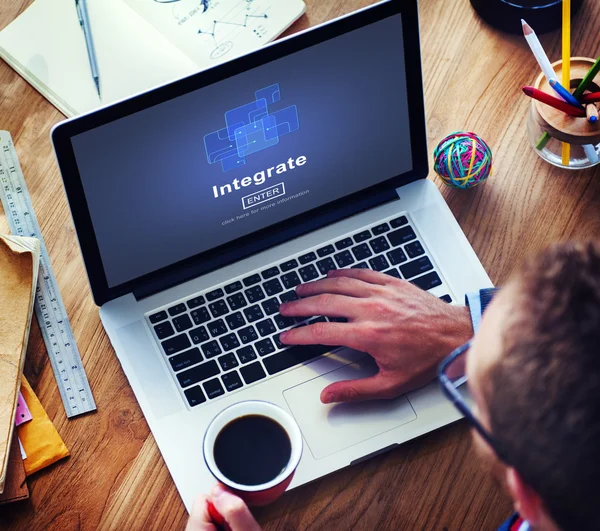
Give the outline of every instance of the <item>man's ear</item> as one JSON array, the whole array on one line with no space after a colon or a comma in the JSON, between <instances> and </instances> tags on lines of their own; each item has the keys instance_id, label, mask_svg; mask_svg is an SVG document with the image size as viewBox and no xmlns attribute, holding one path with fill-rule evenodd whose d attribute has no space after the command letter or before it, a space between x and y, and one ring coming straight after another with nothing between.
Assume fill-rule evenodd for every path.
<instances>
[{"instance_id":1,"label":"man's ear","mask_svg":"<svg viewBox=\"0 0 600 531\"><path fill-rule=\"evenodd\" d=\"M531 526L538 526L543 516L543 503L541 499L535 491L525 483L521 477L515 469L511 467L507 467L506 472L506 484L513 500L515 509L520 515L524 519L528 521Z\"/></svg>"}]
</instances>

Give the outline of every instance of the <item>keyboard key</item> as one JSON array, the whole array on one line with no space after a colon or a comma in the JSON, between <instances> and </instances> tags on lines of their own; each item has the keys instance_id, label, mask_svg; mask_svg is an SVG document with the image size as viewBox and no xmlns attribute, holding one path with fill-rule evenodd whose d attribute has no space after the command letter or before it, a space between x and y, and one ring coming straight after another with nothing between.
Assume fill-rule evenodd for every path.
<instances>
[{"instance_id":1,"label":"keyboard key","mask_svg":"<svg viewBox=\"0 0 600 531\"><path fill-rule=\"evenodd\" d=\"M371 229L374 235L379 235L384 233L390 230L389 226L386 222L376 226Z\"/></svg>"},{"instance_id":2,"label":"keyboard key","mask_svg":"<svg viewBox=\"0 0 600 531\"><path fill-rule=\"evenodd\" d=\"M227 327L223 319L218 319L213 321L207 325L208 330L213 338L214 337L220 336L228 331Z\"/></svg>"},{"instance_id":3,"label":"keyboard key","mask_svg":"<svg viewBox=\"0 0 600 531\"><path fill-rule=\"evenodd\" d=\"M389 249L390 247L384 235L379 237L375 238L369 242L370 245L374 253L377 254L381 253Z\"/></svg>"},{"instance_id":4,"label":"keyboard key","mask_svg":"<svg viewBox=\"0 0 600 531\"><path fill-rule=\"evenodd\" d=\"M243 344L246 344L258 339L257 332L253 326L249 326L238 331L239 337Z\"/></svg>"},{"instance_id":5,"label":"keyboard key","mask_svg":"<svg viewBox=\"0 0 600 531\"><path fill-rule=\"evenodd\" d=\"M168 312L170 316L174 316L182 313L186 311L186 307L184 303L180 303L168 309Z\"/></svg>"},{"instance_id":6,"label":"keyboard key","mask_svg":"<svg viewBox=\"0 0 600 531\"><path fill-rule=\"evenodd\" d=\"M229 312L229 309L226 304L224 299L222 299L209 304L209 308L211 313L214 317L219 317Z\"/></svg>"},{"instance_id":7,"label":"keyboard key","mask_svg":"<svg viewBox=\"0 0 600 531\"><path fill-rule=\"evenodd\" d=\"M205 300L203 296L197 296L187 301L187 305L189 309L193 309L205 303Z\"/></svg>"},{"instance_id":8,"label":"keyboard key","mask_svg":"<svg viewBox=\"0 0 600 531\"><path fill-rule=\"evenodd\" d=\"M310 252L305 254L298 257L298 262L299 260L300 264L304 265L310 262L315 261L317 257L315 253L314 252Z\"/></svg>"},{"instance_id":9,"label":"keyboard key","mask_svg":"<svg viewBox=\"0 0 600 531\"><path fill-rule=\"evenodd\" d=\"M223 371L227 371L238 366L239 363L236 357L233 353L228 353L218 358L218 361Z\"/></svg>"},{"instance_id":10,"label":"keyboard key","mask_svg":"<svg viewBox=\"0 0 600 531\"><path fill-rule=\"evenodd\" d=\"M191 344L187 334L181 334L176 336L162 342L161 344L165 353L168 355L176 354L174 353L190 348Z\"/></svg>"},{"instance_id":11,"label":"keyboard key","mask_svg":"<svg viewBox=\"0 0 600 531\"><path fill-rule=\"evenodd\" d=\"M246 296L246 297L250 304L260 301L266 297L264 292L261 286L254 286L244 291Z\"/></svg>"},{"instance_id":12,"label":"keyboard key","mask_svg":"<svg viewBox=\"0 0 600 531\"><path fill-rule=\"evenodd\" d=\"M334 253L335 249L333 245L328 245L326 246L321 248L317 250L318 257L322 257L321 258Z\"/></svg>"},{"instance_id":13,"label":"keyboard key","mask_svg":"<svg viewBox=\"0 0 600 531\"><path fill-rule=\"evenodd\" d=\"M205 327L201 326L190 331L189 333L193 343L198 344L209 340L210 339Z\"/></svg>"},{"instance_id":14,"label":"keyboard key","mask_svg":"<svg viewBox=\"0 0 600 531\"><path fill-rule=\"evenodd\" d=\"M389 268L390 266L386 259L383 255L379 255L369 260L369 264L372 269L376 271L382 271Z\"/></svg>"},{"instance_id":15,"label":"keyboard key","mask_svg":"<svg viewBox=\"0 0 600 531\"><path fill-rule=\"evenodd\" d=\"M351 253L347 250L339 253L333 256L339 268L344 268L355 262L354 258L353 258Z\"/></svg>"},{"instance_id":16,"label":"keyboard key","mask_svg":"<svg viewBox=\"0 0 600 531\"><path fill-rule=\"evenodd\" d=\"M161 311L156 313L149 316L149 319L152 324L155 324L166 319L167 319L168 315L165 311Z\"/></svg>"},{"instance_id":17,"label":"keyboard key","mask_svg":"<svg viewBox=\"0 0 600 531\"><path fill-rule=\"evenodd\" d=\"M244 286L248 287L258 283L262 280L259 274L255 274L250 276L243 279L243 282Z\"/></svg>"},{"instance_id":18,"label":"keyboard key","mask_svg":"<svg viewBox=\"0 0 600 531\"><path fill-rule=\"evenodd\" d=\"M365 262L361 262L351 266L351 268L357 268L368 269L368 264Z\"/></svg>"},{"instance_id":19,"label":"keyboard key","mask_svg":"<svg viewBox=\"0 0 600 531\"><path fill-rule=\"evenodd\" d=\"M347 237L335 243L335 246L337 250L342 250L352 246L354 243L352 239L353 238Z\"/></svg>"},{"instance_id":20,"label":"keyboard key","mask_svg":"<svg viewBox=\"0 0 600 531\"><path fill-rule=\"evenodd\" d=\"M447 294L440 297L439 296L440 300L441 300L447 303L452 303L452 299L450 295Z\"/></svg>"},{"instance_id":21,"label":"keyboard key","mask_svg":"<svg viewBox=\"0 0 600 531\"><path fill-rule=\"evenodd\" d=\"M181 387L185 387L208 379L220 373L220 370L217 364L214 360L212 360L196 366L183 372L181 372L176 375Z\"/></svg>"},{"instance_id":22,"label":"keyboard key","mask_svg":"<svg viewBox=\"0 0 600 531\"><path fill-rule=\"evenodd\" d=\"M215 379L207 381L208 382L203 383L204 390L208 398L211 399L215 398L224 394L224 390L219 379L215 377Z\"/></svg>"},{"instance_id":23,"label":"keyboard key","mask_svg":"<svg viewBox=\"0 0 600 531\"><path fill-rule=\"evenodd\" d=\"M253 347L254 346L249 345L240 349L236 351L237 356L241 363L244 364L257 358L257 355Z\"/></svg>"},{"instance_id":24,"label":"keyboard key","mask_svg":"<svg viewBox=\"0 0 600 531\"><path fill-rule=\"evenodd\" d=\"M248 322L253 322L264 317L264 315L259 305L254 305L250 307L245 309L244 308L244 313Z\"/></svg>"},{"instance_id":25,"label":"keyboard key","mask_svg":"<svg viewBox=\"0 0 600 531\"><path fill-rule=\"evenodd\" d=\"M281 314L277 314L274 318L275 322L277 326L280 330L290 327L295 323L295 319L291 317L282 316Z\"/></svg>"},{"instance_id":26,"label":"keyboard key","mask_svg":"<svg viewBox=\"0 0 600 531\"><path fill-rule=\"evenodd\" d=\"M262 307L266 315L272 315L278 312L280 304L277 298L273 296L273 298L267 300L263 302L262 303Z\"/></svg>"},{"instance_id":27,"label":"keyboard key","mask_svg":"<svg viewBox=\"0 0 600 531\"><path fill-rule=\"evenodd\" d=\"M196 364L201 362L204 359L198 347L192 349L176 355L168 359L174 371L179 371L185 368Z\"/></svg>"},{"instance_id":28,"label":"keyboard key","mask_svg":"<svg viewBox=\"0 0 600 531\"><path fill-rule=\"evenodd\" d=\"M287 261L280 264L280 267L283 272L289 271L297 267L299 263L294 259L292 259Z\"/></svg>"},{"instance_id":29,"label":"keyboard key","mask_svg":"<svg viewBox=\"0 0 600 531\"><path fill-rule=\"evenodd\" d=\"M206 358L211 358L218 355L222 353L221 349L219 345L216 340L213 340L201 345L202 352Z\"/></svg>"},{"instance_id":30,"label":"keyboard key","mask_svg":"<svg viewBox=\"0 0 600 531\"><path fill-rule=\"evenodd\" d=\"M259 362L255 362L251 364L244 366L239 370L246 384L250 384L266 377L264 370Z\"/></svg>"},{"instance_id":31,"label":"keyboard key","mask_svg":"<svg viewBox=\"0 0 600 531\"><path fill-rule=\"evenodd\" d=\"M383 272L385 273L384 274L400 279L402 278L397 268L394 268Z\"/></svg>"},{"instance_id":32,"label":"keyboard key","mask_svg":"<svg viewBox=\"0 0 600 531\"><path fill-rule=\"evenodd\" d=\"M418 240L408 244L405 246L405 250L408 255L410 258L414 258L421 255L425 253L425 251L422 246L420 242Z\"/></svg>"},{"instance_id":33,"label":"keyboard key","mask_svg":"<svg viewBox=\"0 0 600 531\"><path fill-rule=\"evenodd\" d=\"M328 317L329 321L333 323L347 323L348 321L348 319L344 317Z\"/></svg>"},{"instance_id":34,"label":"keyboard key","mask_svg":"<svg viewBox=\"0 0 600 531\"><path fill-rule=\"evenodd\" d=\"M239 375L236 371L232 371L232 372L225 374L221 377L223 383L227 391L230 392L242 387L243 384Z\"/></svg>"},{"instance_id":35,"label":"keyboard key","mask_svg":"<svg viewBox=\"0 0 600 531\"><path fill-rule=\"evenodd\" d=\"M327 319L323 316L319 316L321 317L312 318L314 319L309 320L307 324L310 325L315 324L321 322L327 322Z\"/></svg>"},{"instance_id":36,"label":"keyboard key","mask_svg":"<svg viewBox=\"0 0 600 531\"><path fill-rule=\"evenodd\" d=\"M242 308L248 304L244 297L242 293L236 293L227 297L227 301L231 309L235 311L236 310Z\"/></svg>"},{"instance_id":37,"label":"keyboard key","mask_svg":"<svg viewBox=\"0 0 600 531\"><path fill-rule=\"evenodd\" d=\"M281 280L286 289L290 289L301 283L301 281L298 275L294 270L281 276Z\"/></svg>"},{"instance_id":38,"label":"keyboard key","mask_svg":"<svg viewBox=\"0 0 600 531\"><path fill-rule=\"evenodd\" d=\"M277 349L281 350L287 347L287 345L283 344L281 341L280 337L280 333L279 333L272 337L272 338L274 342ZM301 326L306 326L304 325L300 325L294 328L298 328Z\"/></svg>"},{"instance_id":39,"label":"keyboard key","mask_svg":"<svg viewBox=\"0 0 600 531\"><path fill-rule=\"evenodd\" d=\"M276 265L265 270L261 273L262 278L266 280L267 279L277 276L280 272L278 267Z\"/></svg>"},{"instance_id":40,"label":"keyboard key","mask_svg":"<svg viewBox=\"0 0 600 531\"><path fill-rule=\"evenodd\" d=\"M396 247L400 245L408 242L412 240L416 239L416 234L410 226L406 226L390 233L388 237L392 245L392 246Z\"/></svg>"},{"instance_id":41,"label":"keyboard key","mask_svg":"<svg viewBox=\"0 0 600 531\"><path fill-rule=\"evenodd\" d=\"M436 272L431 272L427 274L410 281L415 285L424 290L428 290L433 288L442 284L442 282L439 276Z\"/></svg>"},{"instance_id":42,"label":"keyboard key","mask_svg":"<svg viewBox=\"0 0 600 531\"><path fill-rule=\"evenodd\" d=\"M337 267L331 257L328 257L324 259L317 262L317 266L322 275L326 275L328 271L332 270L337 269Z\"/></svg>"},{"instance_id":43,"label":"keyboard key","mask_svg":"<svg viewBox=\"0 0 600 531\"><path fill-rule=\"evenodd\" d=\"M320 275L317 270L313 264L309 264L299 269L299 272L303 282L308 282L316 278Z\"/></svg>"},{"instance_id":44,"label":"keyboard key","mask_svg":"<svg viewBox=\"0 0 600 531\"><path fill-rule=\"evenodd\" d=\"M404 262L408 260L402 248L397 248L387 253L387 256L389 260L392 265L396 265Z\"/></svg>"},{"instance_id":45,"label":"keyboard key","mask_svg":"<svg viewBox=\"0 0 600 531\"><path fill-rule=\"evenodd\" d=\"M271 318L268 318L259 322L255 325L261 337L264 337L276 332L276 328Z\"/></svg>"},{"instance_id":46,"label":"keyboard key","mask_svg":"<svg viewBox=\"0 0 600 531\"><path fill-rule=\"evenodd\" d=\"M372 252L369 247L366 243L362 243L352 248L352 252L357 260L363 260L372 256Z\"/></svg>"},{"instance_id":47,"label":"keyboard key","mask_svg":"<svg viewBox=\"0 0 600 531\"><path fill-rule=\"evenodd\" d=\"M263 284L263 287L267 296L272 296L277 294L283 291L283 287L278 278L273 279L268 281Z\"/></svg>"},{"instance_id":48,"label":"keyboard key","mask_svg":"<svg viewBox=\"0 0 600 531\"><path fill-rule=\"evenodd\" d=\"M232 314L226 316L225 319L230 329L234 330L246 324L246 322L241 312L238 311Z\"/></svg>"},{"instance_id":49,"label":"keyboard key","mask_svg":"<svg viewBox=\"0 0 600 531\"><path fill-rule=\"evenodd\" d=\"M356 243L360 243L367 240L371 238L371 234L369 230L365 230L353 236L355 244Z\"/></svg>"},{"instance_id":50,"label":"keyboard key","mask_svg":"<svg viewBox=\"0 0 600 531\"><path fill-rule=\"evenodd\" d=\"M159 340L161 340L171 336L175 334L175 332L171 324L168 321L154 326L155 332Z\"/></svg>"},{"instance_id":51,"label":"keyboard key","mask_svg":"<svg viewBox=\"0 0 600 531\"><path fill-rule=\"evenodd\" d=\"M267 338L257 342L254 346L260 356L265 356L275 351L275 347L270 339Z\"/></svg>"},{"instance_id":52,"label":"keyboard key","mask_svg":"<svg viewBox=\"0 0 600 531\"><path fill-rule=\"evenodd\" d=\"M196 325L202 324L210 320L211 317L206 307L204 307L194 310L190 314Z\"/></svg>"},{"instance_id":53,"label":"keyboard key","mask_svg":"<svg viewBox=\"0 0 600 531\"><path fill-rule=\"evenodd\" d=\"M424 272L432 270L433 266L427 255L400 266L400 270L405 279L410 279Z\"/></svg>"},{"instance_id":54,"label":"keyboard key","mask_svg":"<svg viewBox=\"0 0 600 531\"><path fill-rule=\"evenodd\" d=\"M304 345L302 346L295 346L283 351L268 357L263 360L268 373L272 375L282 371L313 359L336 348L322 345Z\"/></svg>"},{"instance_id":55,"label":"keyboard key","mask_svg":"<svg viewBox=\"0 0 600 531\"><path fill-rule=\"evenodd\" d=\"M200 386L195 386L191 388L184 391L187 400L190 406L193 407L205 402L206 398Z\"/></svg>"},{"instance_id":56,"label":"keyboard key","mask_svg":"<svg viewBox=\"0 0 600 531\"><path fill-rule=\"evenodd\" d=\"M239 347L240 345L239 341L235 333L229 333L218 339L222 347L225 352L233 350Z\"/></svg>"},{"instance_id":57,"label":"keyboard key","mask_svg":"<svg viewBox=\"0 0 600 531\"><path fill-rule=\"evenodd\" d=\"M242 283L239 281L237 281L232 283L225 286L224 289L227 294L231 294L235 292L240 291L243 287Z\"/></svg>"},{"instance_id":58,"label":"keyboard key","mask_svg":"<svg viewBox=\"0 0 600 531\"><path fill-rule=\"evenodd\" d=\"M392 228L397 228L407 224L408 222L406 216L401 216L401 217L394 219L390 221L390 224Z\"/></svg>"},{"instance_id":59,"label":"keyboard key","mask_svg":"<svg viewBox=\"0 0 600 531\"><path fill-rule=\"evenodd\" d=\"M173 324L177 332L182 332L192 327L193 326L192 322L190 318L186 313L180 316L173 319Z\"/></svg>"},{"instance_id":60,"label":"keyboard key","mask_svg":"<svg viewBox=\"0 0 600 531\"><path fill-rule=\"evenodd\" d=\"M223 290L220 288L218 288L214 290L207 293L206 294L206 299L209 301L213 301L219 298L224 296Z\"/></svg>"},{"instance_id":61,"label":"keyboard key","mask_svg":"<svg viewBox=\"0 0 600 531\"><path fill-rule=\"evenodd\" d=\"M295 291L296 290L292 290L290 291L285 293L279 296L282 303L285 303L297 300L299 300L299 297Z\"/></svg>"}]
</instances>

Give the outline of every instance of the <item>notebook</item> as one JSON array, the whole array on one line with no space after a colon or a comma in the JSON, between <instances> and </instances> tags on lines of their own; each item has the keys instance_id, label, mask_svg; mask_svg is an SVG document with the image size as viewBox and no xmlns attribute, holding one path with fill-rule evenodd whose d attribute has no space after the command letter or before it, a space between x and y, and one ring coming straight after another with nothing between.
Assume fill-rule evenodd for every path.
<instances>
[{"instance_id":1,"label":"notebook","mask_svg":"<svg viewBox=\"0 0 600 531\"><path fill-rule=\"evenodd\" d=\"M251 51L276 38L305 12L305 3L300 0L87 0L99 71L102 99L98 95L91 74L83 32L80 26L74 0L36 0L15 20L0 32L0 56L65 115L72 117L210 67Z\"/></svg>"},{"instance_id":2,"label":"notebook","mask_svg":"<svg viewBox=\"0 0 600 531\"><path fill-rule=\"evenodd\" d=\"M2 333L0 337L0 493L2 493L6 476L10 446L15 424L15 415L25 355L29 334L39 265L40 245L38 239L6 236L0 236L0 329Z\"/></svg>"}]
</instances>

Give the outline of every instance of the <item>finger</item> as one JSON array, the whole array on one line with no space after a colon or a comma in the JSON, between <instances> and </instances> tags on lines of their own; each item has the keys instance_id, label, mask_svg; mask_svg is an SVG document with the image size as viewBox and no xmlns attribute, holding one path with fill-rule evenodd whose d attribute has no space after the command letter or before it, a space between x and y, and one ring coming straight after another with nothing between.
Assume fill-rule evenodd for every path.
<instances>
[{"instance_id":1,"label":"finger","mask_svg":"<svg viewBox=\"0 0 600 531\"><path fill-rule=\"evenodd\" d=\"M211 498L214 505L217 510L224 518L233 531L261 531L261 528L255 520L246 504L238 497L229 492L221 485L216 485L211 492Z\"/></svg>"},{"instance_id":2,"label":"finger","mask_svg":"<svg viewBox=\"0 0 600 531\"><path fill-rule=\"evenodd\" d=\"M368 297L378 292L378 287L370 283L353 278L342 276L338 276L298 285L295 290L300 297L308 297L320 294L327 293L343 295L353 297Z\"/></svg>"},{"instance_id":3,"label":"finger","mask_svg":"<svg viewBox=\"0 0 600 531\"><path fill-rule=\"evenodd\" d=\"M279 337L284 344L293 345L313 345L344 346L356 349L361 351L361 339L356 326L348 323L339 323L322 322L314 324L292 329L282 333Z\"/></svg>"},{"instance_id":4,"label":"finger","mask_svg":"<svg viewBox=\"0 0 600 531\"><path fill-rule=\"evenodd\" d=\"M204 495L198 495L195 500L186 527L186 531L216 531L216 528L211 521L208 511L208 498Z\"/></svg>"},{"instance_id":5,"label":"finger","mask_svg":"<svg viewBox=\"0 0 600 531\"><path fill-rule=\"evenodd\" d=\"M357 279L369 283L383 286L389 284L393 278L388 275L368 269L355 268L357 269L342 269L330 270L328 273L328 278L336 278L343 277Z\"/></svg>"},{"instance_id":6,"label":"finger","mask_svg":"<svg viewBox=\"0 0 600 531\"><path fill-rule=\"evenodd\" d=\"M393 398L398 395L397 391L398 382L384 376L380 373L374 376L362 379L350 380L336 382L326 387L321 393L320 398L323 403L353 402L374 399L386 399Z\"/></svg>"},{"instance_id":7,"label":"finger","mask_svg":"<svg viewBox=\"0 0 600 531\"><path fill-rule=\"evenodd\" d=\"M356 317L359 312L356 304L358 299L341 295L326 293L282 304L281 303L279 310L282 315L287 316L296 316L300 317L307 316L323 315L333 317L342 317L351 318Z\"/></svg>"}]
</instances>

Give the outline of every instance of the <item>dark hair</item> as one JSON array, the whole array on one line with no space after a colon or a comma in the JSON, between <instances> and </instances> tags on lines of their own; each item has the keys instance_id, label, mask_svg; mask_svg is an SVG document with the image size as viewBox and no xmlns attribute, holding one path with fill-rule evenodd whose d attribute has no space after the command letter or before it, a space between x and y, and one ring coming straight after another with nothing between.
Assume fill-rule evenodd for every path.
<instances>
[{"instance_id":1,"label":"dark hair","mask_svg":"<svg viewBox=\"0 0 600 531\"><path fill-rule=\"evenodd\" d=\"M527 484L537 492L555 523L564 531L600 529L600 243L564 243L552 246L524 265L515 279L518 294L513 304L514 311L503 333L503 355L490 371L490 384L486 394L492 431L505 455Z\"/></svg>"}]
</instances>

